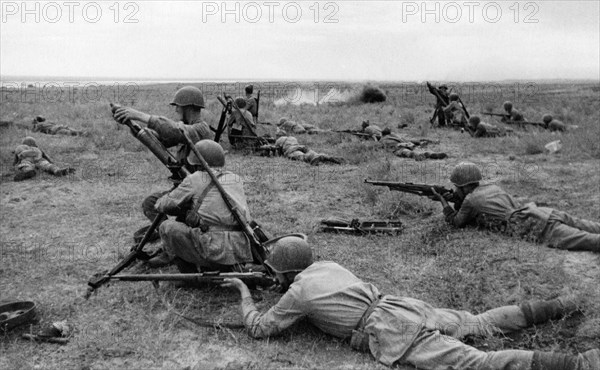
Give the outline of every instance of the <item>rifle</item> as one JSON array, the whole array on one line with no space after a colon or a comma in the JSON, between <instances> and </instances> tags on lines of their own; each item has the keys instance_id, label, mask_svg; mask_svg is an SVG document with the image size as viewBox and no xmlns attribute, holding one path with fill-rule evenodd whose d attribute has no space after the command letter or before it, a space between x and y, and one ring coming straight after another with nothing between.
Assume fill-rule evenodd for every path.
<instances>
[{"instance_id":1,"label":"rifle","mask_svg":"<svg viewBox=\"0 0 600 370\"><path fill-rule=\"evenodd\" d=\"M196 148L193 143L184 130L180 127L180 131L186 140L199 161L202 168L209 176L221 195L227 207L231 212L238 224L242 227L244 234L248 237L253 257L255 261L262 265L265 271L270 271L264 262L267 252L265 245L265 243L268 239L264 232L256 222L252 221L247 221L245 217L232 200L216 177L214 173L205 160L200 152Z\"/></svg>"},{"instance_id":2,"label":"rifle","mask_svg":"<svg viewBox=\"0 0 600 370\"><path fill-rule=\"evenodd\" d=\"M348 220L333 218L321 220L321 231L326 232L344 233L357 235L376 234L380 233L385 234L397 235L401 233L402 229L402 221L360 221L357 219Z\"/></svg>"},{"instance_id":3,"label":"rifle","mask_svg":"<svg viewBox=\"0 0 600 370\"><path fill-rule=\"evenodd\" d=\"M159 213L155 218L142 239L137 245L130 249L130 253L108 272L102 272L94 274L88 281L88 287L84 297L88 299L95 290L101 286L109 282L112 277L133 263L136 259L147 260L153 257L142 250L156 229L167 217L165 213ZM151 132L135 123L130 120L126 120L123 122L118 122L129 127L133 135L156 155L156 156L173 174L171 178L174 179L174 188L178 185L175 179L181 179L190 174L188 170L180 164L173 156ZM120 106L115 104L111 104L111 111L114 113Z\"/></svg>"},{"instance_id":4,"label":"rifle","mask_svg":"<svg viewBox=\"0 0 600 370\"><path fill-rule=\"evenodd\" d=\"M230 273L216 272L211 272L184 274L128 274L118 275L107 277L111 280L128 281L150 281L154 282L163 281L184 281L197 284L221 282L225 279L230 278L238 278L248 284L256 286L269 287L275 284L276 282L274 278L262 272L246 272L238 273L234 272Z\"/></svg>"},{"instance_id":5,"label":"rifle","mask_svg":"<svg viewBox=\"0 0 600 370\"><path fill-rule=\"evenodd\" d=\"M496 116L500 117L509 118L510 116L510 114L497 113L491 112L481 112L481 114L491 116Z\"/></svg>"},{"instance_id":6,"label":"rifle","mask_svg":"<svg viewBox=\"0 0 600 370\"><path fill-rule=\"evenodd\" d=\"M373 138L375 136L358 130L347 129L345 130L333 130L330 132L347 133L366 139L371 138Z\"/></svg>"},{"instance_id":7,"label":"rifle","mask_svg":"<svg viewBox=\"0 0 600 370\"><path fill-rule=\"evenodd\" d=\"M450 195L447 199L448 202L456 203L458 200L456 197L456 193L452 189L448 189L442 186L435 185L421 184L407 183L384 181L373 181L366 179L363 182L371 184L375 186L387 186L391 190L414 194L421 196L425 196L430 197L434 196L432 188L439 194L446 198L446 194Z\"/></svg>"},{"instance_id":8,"label":"rifle","mask_svg":"<svg viewBox=\"0 0 600 370\"><path fill-rule=\"evenodd\" d=\"M258 136L238 135L230 135L230 137L235 138L247 140L253 140L257 141L259 145L265 145L275 143L275 139L269 136Z\"/></svg>"},{"instance_id":9,"label":"rifle","mask_svg":"<svg viewBox=\"0 0 600 370\"><path fill-rule=\"evenodd\" d=\"M224 106L223 107L217 128L217 129L213 130L215 131L215 136L214 141L218 143L220 140L220 138L225 129L225 122L227 113L231 113L231 108L232 110L231 104L224 102L220 96L216 96L220 103Z\"/></svg>"}]
</instances>

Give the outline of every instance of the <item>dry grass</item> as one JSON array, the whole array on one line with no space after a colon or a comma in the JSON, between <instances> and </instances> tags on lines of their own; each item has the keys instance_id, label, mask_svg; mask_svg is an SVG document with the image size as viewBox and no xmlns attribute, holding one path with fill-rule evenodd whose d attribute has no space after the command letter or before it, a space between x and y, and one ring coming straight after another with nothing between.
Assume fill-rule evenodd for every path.
<instances>
[{"instance_id":1,"label":"dry grass","mask_svg":"<svg viewBox=\"0 0 600 370\"><path fill-rule=\"evenodd\" d=\"M555 250L480 230L455 230L444 224L438 203L362 184L364 177L448 185L448 173L455 163L468 159L485 166L487 179L495 181L522 201L533 200L594 221L600 219L598 126L600 107L595 86L582 85L568 94L540 94L540 98L521 104L532 121L549 111L566 122L579 125L580 129L560 136L531 130L514 137L475 140L457 131L430 130L427 137L441 141L427 149L449 153L447 160L416 162L395 157L372 143L342 134L302 135L298 139L316 150L347 158L348 165L313 167L290 160L229 153L228 168L244 177L251 213L273 235L299 231L307 234L318 259L337 261L385 293L415 297L438 306L480 312L497 306L573 293L589 297L582 316L533 328L507 338L471 339L471 344L487 350L507 348L551 350L573 353L597 346L600 333L600 294L596 288L600 273L599 255ZM177 291L164 284L157 291L148 283L117 283L102 288L88 302L82 298L88 277L97 271L112 267L131 245L131 234L146 222L138 206L150 192L169 189L168 171L123 129L118 129L110 117L107 102L77 102L47 103L2 102L2 112L14 121L28 123L35 114L45 115L49 120L92 131L91 137L56 137L34 134L40 145L61 163L77 166L77 173L64 179L43 175L22 183L12 183L12 149L27 132L18 128L2 129L0 156L2 167L0 299L34 300L38 305L39 325L67 318L76 330L68 345L32 344L19 339L22 328L0 337L0 368L233 368L240 369L321 368L384 369L368 356L350 350L348 346L303 323L276 339L253 341L241 330L198 328L170 311L166 304L193 317L217 321L240 321L236 293L215 288ZM394 129L399 122L410 124L402 132L417 138L432 112L430 95L415 103L402 87L391 85L380 86L389 94L386 103L361 105L273 106L266 98L261 110L265 121L274 122L283 116L319 125L322 129L357 128L363 119ZM348 218L402 219L405 231L399 236L359 237L317 233L319 219L336 215ZM168 102L176 85L145 87L135 100L120 102L157 114L172 115ZM554 155L534 153L547 142L561 138L564 150ZM220 112L218 102L209 98L205 119L215 126ZM279 298L274 293L255 292L260 308L267 308ZM474 112L483 111L486 103L474 100L465 104ZM274 133L274 127L260 125L260 131Z\"/></svg>"}]
</instances>

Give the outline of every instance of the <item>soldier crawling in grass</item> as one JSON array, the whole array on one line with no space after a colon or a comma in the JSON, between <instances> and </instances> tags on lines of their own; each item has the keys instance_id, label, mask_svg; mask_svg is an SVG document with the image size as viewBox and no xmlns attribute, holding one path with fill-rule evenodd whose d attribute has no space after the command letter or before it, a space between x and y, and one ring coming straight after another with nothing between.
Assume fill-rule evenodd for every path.
<instances>
[{"instance_id":1,"label":"soldier crawling in grass","mask_svg":"<svg viewBox=\"0 0 600 370\"><path fill-rule=\"evenodd\" d=\"M178 162L189 170L191 168L187 162L187 158L190 151L185 138L180 131L181 127L194 143L204 139L212 139L213 135L209 128L208 124L201 119L201 110L205 107L203 94L198 88L191 86L185 86L176 92L170 105L175 106L175 111L179 120L175 121L165 117L152 115L127 107L119 107L114 114L114 118L120 122L128 119L146 123L148 128L162 143L166 147L175 151L174 155ZM155 210L156 201L170 191L164 191L151 194L142 203L143 214L152 222L159 213ZM142 228L135 233L136 239L141 239L149 225ZM156 240L159 233L155 233L151 239ZM177 182L181 179L173 179Z\"/></svg>"},{"instance_id":2,"label":"soldier crawling in grass","mask_svg":"<svg viewBox=\"0 0 600 370\"><path fill-rule=\"evenodd\" d=\"M50 157L42 150L38 146L34 138L30 137L27 137L23 139L22 143L15 148L14 152L15 156L13 164L17 172L14 177L14 181L22 181L34 177L38 169L56 176L65 176L76 171L74 168L67 167L61 168L54 164Z\"/></svg>"},{"instance_id":3,"label":"soldier crawling in grass","mask_svg":"<svg viewBox=\"0 0 600 370\"><path fill-rule=\"evenodd\" d=\"M315 134L320 133L325 131L312 124L302 123L295 121L289 119L285 117L282 117L277 125L279 129L292 134Z\"/></svg>"},{"instance_id":4,"label":"soldier crawling in grass","mask_svg":"<svg viewBox=\"0 0 600 370\"><path fill-rule=\"evenodd\" d=\"M88 135L85 131L73 129L67 126L47 121L45 117L41 116L36 116L32 121L33 128L32 129L33 132L40 132L45 134L56 135L62 135L81 136Z\"/></svg>"},{"instance_id":5,"label":"soldier crawling in grass","mask_svg":"<svg viewBox=\"0 0 600 370\"><path fill-rule=\"evenodd\" d=\"M503 122L509 124L521 124L527 121L521 112L514 108L512 101L505 101L503 104L503 108L505 112L505 116L500 120Z\"/></svg>"},{"instance_id":6,"label":"soldier crawling in grass","mask_svg":"<svg viewBox=\"0 0 600 370\"><path fill-rule=\"evenodd\" d=\"M239 265L252 262L253 258L249 240L225 203L222 195L201 165L192 151L186 159L193 173L185 178L179 186L156 201L155 211L181 217L176 220L166 220L160 226L159 230L164 252L148 261L149 267L158 267L175 263L182 273L196 273L200 271L232 271ZM239 176L223 169L225 165L225 155L221 145L211 140L201 140L194 145L213 171L235 206L246 218L250 219L243 183Z\"/></svg>"},{"instance_id":7,"label":"soldier crawling in grass","mask_svg":"<svg viewBox=\"0 0 600 370\"><path fill-rule=\"evenodd\" d=\"M427 159L443 159L447 157L447 154L442 152L429 152L431 151L420 152L414 151L417 147L421 148L427 145L430 141L426 139L419 140L407 139L396 133L392 133L390 128L385 128L382 132L380 143L386 148L392 149L394 154L399 157L415 159L417 161L421 161Z\"/></svg>"},{"instance_id":8,"label":"soldier crawling in grass","mask_svg":"<svg viewBox=\"0 0 600 370\"><path fill-rule=\"evenodd\" d=\"M575 356L551 352L512 350L485 352L462 343L459 339L469 335L489 336L495 333L508 333L569 315L580 308L576 299L565 297L547 301L535 301L495 308L477 315L464 311L436 308L425 302L413 298L384 295L373 285L362 281L346 269L334 262L327 261L313 262L312 251L305 238L300 236L285 236L272 241L271 253L265 263L275 272L277 281L288 290L278 302L266 312L259 312L247 286L240 279L225 279L222 286L236 288L241 293L241 308L243 319L249 335L254 338L262 338L274 336L304 319L326 333L349 342L353 349L371 353L375 359L385 365L406 364L421 369L477 369L600 370L600 349L593 349Z\"/></svg>"},{"instance_id":9,"label":"soldier crawling in grass","mask_svg":"<svg viewBox=\"0 0 600 370\"><path fill-rule=\"evenodd\" d=\"M372 124L371 124L369 120L366 120L362 122L362 127L361 132L370 135L373 140L378 141L382 136L382 130L378 125Z\"/></svg>"},{"instance_id":10,"label":"soldier crawling in grass","mask_svg":"<svg viewBox=\"0 0 600 370\"><path fill-rule=\"evenodd\" d=\"M574 251L588 251L600 253L600 223L578 218L564 212L546 207L538 207L534 202L521 206L507 193L496 185L486 183L482 183L482 175L479 169L474 163L464 162L456 166L450 177L451 182L455 185L455 192L459 199L454 208L450 206L444 197L436 193L436 198L443 204L443 211L446 221L453 226L461 228L471 225L483 227L504 232L521 237L544 243L549 247Z\"/></svg>"},{"instance_id":11,"label":"soldier crawling in grass","mask_svg":"<svg viewBox=\"0 0 600 370\"><path fill-rule=\"evenodd\" d=\"M469 119L469 124L465 128L470 135L475 138L486 137L488 138L495 137L505 136L513 131L510 129L506 129L498 127L498 126L482 122L479 116L471 116Z\"/></svg>"},{"instance_id":12,"label":"soldier crawling in grass","mask_svg":"<svg viewBox=\"0 0 600 370\"><path fill-rule=\"evenodd\" d=\"M263 145L259 149L264 155L282 155L292 160L303 161L312 165L318 165L322 163L341 164L344 162L342 158L333 156L323 153L319 153L299 143L296 137L288 135L285 131L278 129L276 134L277 138L274 144Z\"/></svg>"},{"instance_id":13,"label":"soldier crawling in grass","mask_svg":"<svg viewBox=\"0 0 600 370\"><path fill-rule=\"evenodd\" d=\"M553 116L549 114L545 114L542 118L543 123L545 124L545 128L552 132L566 132L567 130L567 125L565 124L561 121L553 118Z\"/></svg>"}]
</instances>

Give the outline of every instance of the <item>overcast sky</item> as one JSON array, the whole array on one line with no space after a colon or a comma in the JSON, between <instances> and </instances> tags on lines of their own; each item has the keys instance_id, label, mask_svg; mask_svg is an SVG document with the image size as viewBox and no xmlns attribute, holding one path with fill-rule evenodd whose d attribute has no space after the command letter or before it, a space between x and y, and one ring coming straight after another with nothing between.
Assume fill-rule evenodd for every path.
<instances>
[{"instance_id":1,"label":"overcast sky","mask_svg":"<svg viewBox=\"0 0 600 370\"><path fill-rule=\"evenodd\" d=\"M253 2L221 1L142 1L120 2L115 6L115 1L28 2L24 9L22 1L1 1L0 59L2 76L38 76L102 77L119 79L288 80L373 80L408 81L435 80L468 81L518 79L600 79L600 1L488 1L426 2L424 9L421 1L259 1Z\"/></svg>"}]
</instances>

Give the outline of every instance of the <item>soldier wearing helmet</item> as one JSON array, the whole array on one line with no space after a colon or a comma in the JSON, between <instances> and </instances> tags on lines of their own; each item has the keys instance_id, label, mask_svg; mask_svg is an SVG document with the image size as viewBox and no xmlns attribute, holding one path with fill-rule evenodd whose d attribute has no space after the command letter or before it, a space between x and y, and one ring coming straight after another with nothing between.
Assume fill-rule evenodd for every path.
<instances>
[{"instance_id":1,"label":"soldier wearing helmet","mask_svg":"<svg viewBox=\"0 0 600 370\"><path fill-rule=\"evenodd\" d=\"M527 121L521 112L514 108L513 103L509 101L505 101L503 104L503 107L505 111L505 116L500 120L505 123L510 124L514 123L519 124L523 122Z\"/></svg>"},{"instance_id":2,"label":"soldier wearing helmet","mask_svg":"<svg viewBox=\"0 0 600 370\"><path fill-rule=\"evenodd\" d=\"M343 159L338 157L331 156L324 153L319 153L299 143L296 137L287 135L286 131L278 130L277 134L277 138L274 145L269 145L261 147L264 150L272 150L275 146L275 151L283 155L289 159L294 160L303 161L312 165L318 165L322 163L341 164L343 163Z\"/></svg>"},{"instance_id":3,"label":"soldier wearing helmet","mask_svg":"<svg viewBox=\"0 0 600 370\"><path fill-rule=\"evenodd\" d=\"M277 124L279 130L282 130L288 133L293 134L315 134L320 133L325 131L315 125L307 123L303 121L299 122L291 120L285 117L282 117Z\"/></svg>"},{"instance_id":4,"label":"soldier wearing helmet","mask_svg":"<svg viewBox=\"0 0 600 370\"><path fill-rule=\"evenodd\" d=\"M203 171L199 161L194 152L188 155L188 162L195 171L184 179L181 184L156 202L156 211L175 216L186 216L173 220L166 220L158 228L165 252L147 262L152 267L160 267L174 262L183 273L198 272L198 270L210 270L231 271L234 265L242 264L253 261L250 245L242 229L225 203L221 194L207 173ZM223 169L225 165L225 157L223 149L218 143L207 139L197 142L195 146L216 176L234 204L247 219L251 219L247 204L242 180L239 176Z\"/></svg>"},{"instance_id":5,"label":"soldier wearing helmet","mask_svg":"<svg viewBox=\"0 0 600 370\"><path fill-rule=\"evenodd\" d=\"M241 308L243 320L248 334L254 338L264 338L277 335L301 320L305 320L324 332L346 342L355 350L371 353L376 360L387 366L400 362L422 369L467 369L506 369L510 368L529 369L532 361L541 369L575 369L575 367L559 367L562 363L575 362L593 365L600 354L598 348L576 356L534 351L512 351L484 352L463 343L459 340L468 335L489 336L493 331L507 333L567 315L578 308L574 299L563 297L548 301L536 301L501 307L476 315L463 311L448 309L438 309L418 299L381 294L377 287L360 279L339 264L329 261L313 261L312 252L304 235L297 234L280 237L271 242L270 253L265 263L275 273L277 281L287 290L277 303L265 312L258 311L248 287L239 279L224 279L222 286L237 289L241 296ZM489 330L492 322L494 330Z\"/></svg>"},{"instance_id":6,"label":"soldier wearing helmet","mask_svg":"<svg viewBox=\"0 0 600 370\"><path fill-rule=\"evenodd\" d=\"M545 125L546 129L547 129L553 132L560 131L558 132L563 132L567 131L567 126L561 121L555 119L549 114L545 114L542 119L542 120Z\"/></svg>"},{"instance_id":7,"label":"soldier wearing helmet","mask_svg":"<svg viewBox=\"0 0 600 370\"><path fill-rule=\"evenodd\" d=\"M177 121L161 116L152 115L127 107L121 107L115 110L114 117L117 121L133 120L147 124L147 127L155 132L158 139L168 148L172 149L177 160L189 170L191 169L187 161L190 150L185 139L181 133L180 128L184 129L190 139L195 143L204 139L213 139L214 135L209 128L208 124L201 119L201 111L205 106L203 94L198 88L191 86L186 86L177 90L170 104L175 107L175 113L177 117ZM169 191L164 191L151 194L142 203L143 214L152 222L158 214L154 207L157 200ZM145 226L135 233L134 238L140 239L144 235L145 231L149 226ZM154 233L152 239L158 238L158 234Z\"/></svg>"},{"instance_id":8,"label":"soldier wearing helmet","mask_svg":"<svg viewBox=\"0 0 600 370\"><path fill-rule=\"evenodd\" d=\"M442 152L431 152L427 151L423 152L414 151L415 148L427 145L430 141L424 139L420 140L408 139L403 137L397 133L393 133L389 127L382 130L382 135L379 142L387 149L391 149L396 156L406 158L412 158L418 161L426 159L443 159L447 157L447 154Z\"/></svg>"},{"instance_id":9,"label":"soldier wearing helmet","mask_svg":"<svg viewBox=\"0 0 600 370\"><path fill-rule=\"evenodd\" d=\"M372 124L371 124L369 120L366 120L362 122L361 131L362 132L369 135L376 141L378 141L382 136L382 130L378 125Z\"/></svg>"},{"instance_id":10,"label":"soldier wearing helmet","mask_svg":"<svg viewBox=\"0 0 600 370\"><path fill-rule=\"evenodd\" d=\"M468 124L467 118L467 114L464 105L460 101L458 94L453 92L449 94L449 104L443 108L443 110L447 124L456 127L466 127Z\"/></svg>"},{"instance_id":11,"label":"soldier wearing helmet","mask_svg":"<svg viewBox=\"0 0 600 370\"><path fill-rule=\"evenodd\" d=\"M258 124L258 99L253 96L253 91L254 87L251 83L245 87L245 92L246 110L250 113L252 117L252 121L253 121L255 125Z\"/></svg>"},{"instance_id":12,"label":"soldier wearing helmet","mask_svg":"<svg viewBox=\"0 0 600 370\"><path fill-rule=\"evenodd\" d=\"M506 136L506 130L502 130L497 126L483 122L482 123L479 116L471 116L469 119L469 124L465 127L468 132L471 136L476 138L483 137L491 137Z\"/></svg>"},{"instance_id":13,"label":"soldier wearing helmet","mask_svg":"<svg viewBox=\"0 0 600 370\"><path fill-rule=\"evenodd\" d=\"M42 150L38 146L34 138L32 137L27 137L22 140L22 143L15 148L14 152L15 156L13 164L17 172L14 178L14 181L22 181L34 177L36 174L36 169L38 169L56 176L64 176L74 172L76 170L69 167L65 168L61 168L54 164L48 155Z\"/></svg>"},{"instance_id":14,"label":"soldier wearing helmet","mask_svg":"<svg viewBox=\"0 0 600 370\"><path fill-rule=\"evenodd\" d=\"M255 140L243 138L243 136L249 137L253 137L257 136L256 131L256 125L250 112L246 110L247 100L241 97L237 97L234 101L239 110L233 109L226 123L230 145L235 148L240 148L254 145L258 142Z\"/></svg>"},{"instance_id":15,"label":"soldier wearing helmet","mask_svg":"<svg viewBox=\"0 0 600 370\"><path fill-rule=\"evenodd\" d=\"M67 135L74 136L83 135L87 135L87 133L81 130L73 129L65 125L61 125L52 122L48 122L45 117L37 115L32 121L33 128L32 129L33 132L40 132L45 134L56 135Z\"/></svg>"},{"instance_id":16,"label":"soldier wearing helmet","mask_svg":"<svg viewBox=\"0 0 600 370\"><path fill-rule=\"evenodd\" d=\"M448 88L444 83L437 88L436 88L428 82L426 84L430 93L436 97L436 105L434 113L430 120L430 122L432 125L437 115L438 126L446 126L446 120L443 108L449 104Z\"/></svg>"},{"instance_id":17,"label":"soldier wearing helmet","mask_svg":"<svg viewBox=\"0 0 600 370\"><path fill-rule=\"evenodd\" d=\"M600 253L600 223L576 218L564 212L545 207L538 207L533 203L529 203L524 206L519 205L513 197L496 185L482 182L482 175L479 169L474 163L464 162L456 166L452 172L450 179L456 188L455 192L459 199L453 209L444 198L436 193L436 197L442 202L444 215L448 223L460 228L470 225L483 227L498 231L503 231L545 243L548 247L570 250L582 250Z\"/></svg>"}]
</instances>

